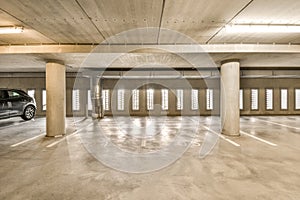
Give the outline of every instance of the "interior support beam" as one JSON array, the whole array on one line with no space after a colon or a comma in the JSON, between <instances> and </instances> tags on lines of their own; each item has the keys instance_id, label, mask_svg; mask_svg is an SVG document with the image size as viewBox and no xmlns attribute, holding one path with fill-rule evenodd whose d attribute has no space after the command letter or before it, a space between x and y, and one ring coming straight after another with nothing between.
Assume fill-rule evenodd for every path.
<instances>
[{"instance_id":1,"label":"interior support beam","mask_svg":"<svg viewBox=\"0 0 300 200\"><path fill-rule=\"evenodd\" d=\"M133 52L137 53L136 50L140 50L140 53L143 53L143 48L145 53L160 53L164 52L181 53L300 53L300 45L287 45L265 44L214 44L200 45L196 44L164 45L141 45L137 44L133 45L127 44L105 44L97 45L93 44L83 45L58 45L4 45L0 46L0 54L18 54L41 53L39 54L48 53L126 53Z\"/></svg>"},{"instance_id":2,"label":"interior support beam","mask_svg":"<svg viewBox=\"0 0 300 200\"><path fill-rule=\"evenodd\" d=\"M64 65L52 62L46 63L46 89L47 103L46 108L47 106L46 113L46 136L52 137L60 135L64 135L66 132L65 118L66 116L66 74L65 72L66 68Z\"/></svg>"},{"instance_id":3,"label":"interior support beam","mask_svg":"<svg viewBox=\"0 0 300 200\"><path fill-rule=\"evenodd\" d=\"M221 88L221 129L222 127L221 133L226 135L233 136L240 136L240 119L239 100L240 78L240 66L238 61L230 61L224 62L221 66L221 82L220 80Z\"/></svg>"}]
</instances>

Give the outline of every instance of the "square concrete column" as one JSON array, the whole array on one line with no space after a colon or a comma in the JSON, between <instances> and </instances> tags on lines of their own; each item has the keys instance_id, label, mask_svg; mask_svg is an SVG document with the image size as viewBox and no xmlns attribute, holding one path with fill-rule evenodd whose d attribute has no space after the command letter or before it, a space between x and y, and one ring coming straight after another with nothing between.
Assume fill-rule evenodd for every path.
<instances>
[{"instance_id":1,"label":"square concrete column","mask_svg":"<svg viewBox=\"0 0 300 200\"><path fill-rule=\"evenodd\" d=\"M227 61L222 63L221 68L221 102L221 133L226 135L233 136L240 136L240 119L239 100L240 78L240 67L239 62L235 60L230 60L232 61Z\"/></svg>"},{"instance_id":2,"label":"square concrete column","mask_svg":"<svg viewBox=\"0 0 300 200\"><path fill-rule=\"evenodd\" d=\"M66 118L66 79L65 66L57 63L51 62L46 63L46 94L47 98L46 113L46 128L47 136L54 137L54 136L63 135L66 133L65 116Z\"/></svg>"}]
</instances>

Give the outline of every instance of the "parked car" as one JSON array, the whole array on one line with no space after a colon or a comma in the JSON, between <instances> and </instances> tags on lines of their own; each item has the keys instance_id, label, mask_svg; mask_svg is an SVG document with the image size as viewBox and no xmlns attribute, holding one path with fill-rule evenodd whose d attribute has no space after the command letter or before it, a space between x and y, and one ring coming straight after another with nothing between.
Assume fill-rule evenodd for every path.
<instances>
[{"instance_id":1,"label":"parked car","mask_svg":"<svg viewBox=\"0 0 300 200\"><path fill-rule=\"evenodd\" d=\"M0 89L0 119L8 118L13 117L19 116L23 119L26 120L30 120L34 118L36 110L36 106L35 99L31 97L25 92L21 90L17 89Z\"/></svg>"}]
</instances>

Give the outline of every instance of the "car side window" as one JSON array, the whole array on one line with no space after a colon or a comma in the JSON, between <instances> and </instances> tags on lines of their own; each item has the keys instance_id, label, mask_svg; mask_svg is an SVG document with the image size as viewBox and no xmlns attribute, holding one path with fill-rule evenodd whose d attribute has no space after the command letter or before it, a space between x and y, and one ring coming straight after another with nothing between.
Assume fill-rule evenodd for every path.
<instances>
[{"instance_id":1,"label":"car side window","mask_svg":"<svg viewBox=\"0 0 300 200\"><path fill-rule=\"evenodd\" d=\"M3 90L1 90L0 93L0 99L7 99L8 98L8 94L7 91Z\"/></svg>"},{"instance_id":2,"label":"car side window","mask_svg":"<svg viewBox=\"0 0 300 200\"><path fill-rule=\"evenodd\" d=\"M21 95L18 93L14 91L8 91L8 94L10 98L20 97Z\"/></svg>"}]
</instances>

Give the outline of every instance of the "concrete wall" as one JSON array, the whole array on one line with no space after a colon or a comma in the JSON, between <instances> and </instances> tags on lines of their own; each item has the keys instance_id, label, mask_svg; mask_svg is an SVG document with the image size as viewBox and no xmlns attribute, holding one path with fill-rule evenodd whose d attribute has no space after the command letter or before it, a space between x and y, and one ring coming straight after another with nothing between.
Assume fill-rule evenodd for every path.
<instances>
[{"instance_id":1,"label":"concrete wall","mask_svg":"<svg viewBox=\"0 0 300 200\"><path fill-rule=\"evenodd\" d=\"M244 109L239 113L242 115L285 115L300 114L300 110L295 110L295 89L300 89L300 79L274 78L266 78L262 79L262 78L257 79L243 78L241 81L241 87L244 91ZM251 110L250 105L251 89L258 89L259 93L259 110ZM288 110L280 110L280 89L288 89ZM273 89L273 110L266 110L265 99L266 89Z\"/></svg>"},{"instance_id":2,"label":"concrete wall","mask_svg":"<svg viewBox=\"0 0 300 200\"><path fill-rule=\"evenodd\" d=\"M42 91L46 89L45 83L45 79L44 75L34 74L30 76L24 75L26 77L19 77L23 75L18 75L18 77L12 76L13 77L3 76L0 77L0 88L12 88L21 89L25 91L35 89L35 98L37 106L36 116L45 116L47 112L42 110ZM67 75L66 82L66 112L67 116L80 115L84 115L86 111L85 110L86 101L87 97L87 90L89 87L89 79L85 78L81 78L77 79L73 76L69 77ZM79 111L72 112L72 92L75 80L77 81L76 87L80 90L80 98L81 106Z\"/></svg>"},{"instance_id":3,"label":"concrete wall","mask_svg":"<svg viewBox=\"0 0 300 200\"><path fill-rule=\"evenodd\" d=\"M141 116L148 115L148 111L146 109L146 94L145 89L150 87L155 90L155 104L160 104L161 98L161 94L160 90L165 87L170 88L169 95L169 110L165 112L168 115L198 115L199 111L191 111L191 92L190 87L188 87L179 80L171 80L166 79L162 80L153 80L153 83L161 83L159 84L155 84L143 85L143 81L138 79L134 80L131 79L123 81L118 86L118 80L112 79L103 81L103 89L110 89L112 100L111 107L114 111L114 114L123 115L128 115L126 114ZM276 78L241 78L241 87L244 91L244 109L239 112L243 115L287 115L300 114L300 110L295 110L295 88L300 89L300 83L299 79ZM219 87L220 83L218 78L212 78L208 79L192 79L188 80L188 85L195 89L199 89L199 100L200 115L218 115L220 110L219 105ZM87 92L90 86L89 78L77 78L72 74L67 74L66 83L67 90L66 94L67 112L67 116L71 116L75 115L84 116L86 112L87 96ZM26 91L30 89L35 89L35 98L38 106L37 115L43 116L47 113L42 110L42 90L45 89L45 78L42 74L28 76L28 75L21 74L17 76L0 75L0 87L9 88L18 88ZM125 89L125 111L119 111L116 109L117 105L115 100L116 98L112 91L121 86ZM136 85L140 86L140 110L134 112L131 108L131 90L135 89ZM72 90L76 79L76 86L80 91L80 110L72 112ZM255 88L259 89L259 110L250 110L250 88L256 89ZM206 100L205 98L206 88L214 89L214 110L212 111L206 110ZM182 111L176 110L176 104L175 89L184 89L184 107ZM288 110L280 110L280 89L288 89ZM273 89L273 110L266 110L265 105L265 89ZM106 111L106 115L111 115L113 111Z\"/></svg>"},{"instance_id":4,"label":"concrete wall","mask_svg":"<svg viewBox=\"0 0 300 200\"><path fill-rule=\"evenodd\" d=\"M190 80L184 83L183 81L171 79L157 80L153 79L150 84L144 85L144 80L137 79L133 80L122 80L122 83L118 83L119 80L113 79L115 80L109 79L111 80L103 80L103 89L110 89L110 96L112 97L111 110L105 112L106 115L110 115L114 114L121 115L128 115L129 112L131 116L132 115L141 116L148 115L149 113L146 108L146 89L150 88L154 89L154 104L159 105L161 104L161 89L166 88L170 88L168 95L169 103L168 107L170 108L164 113L171 116L178 115L200 115L198 114L204 115L219 114L219 79L206 79L205 81L202 79L195 80L195 79ZM114 92L118 88L122 88L126 87L125 94L125 103L125 111L118 111L116 102L117 96ZM136 89L137 86L140 91L140 110L136 111L132 111L132 104L130 96L132 89ZM205 103L205 98L206 88L210 88L214 89L214 111L206 110ZM199 106L200 110L196 111L191 110L191 88L198 89ZM176 89L182 89L183 91L184 101L183 110L177 110L176 107L177 101L176 96Z\"/></svg>"}]
</instances>

